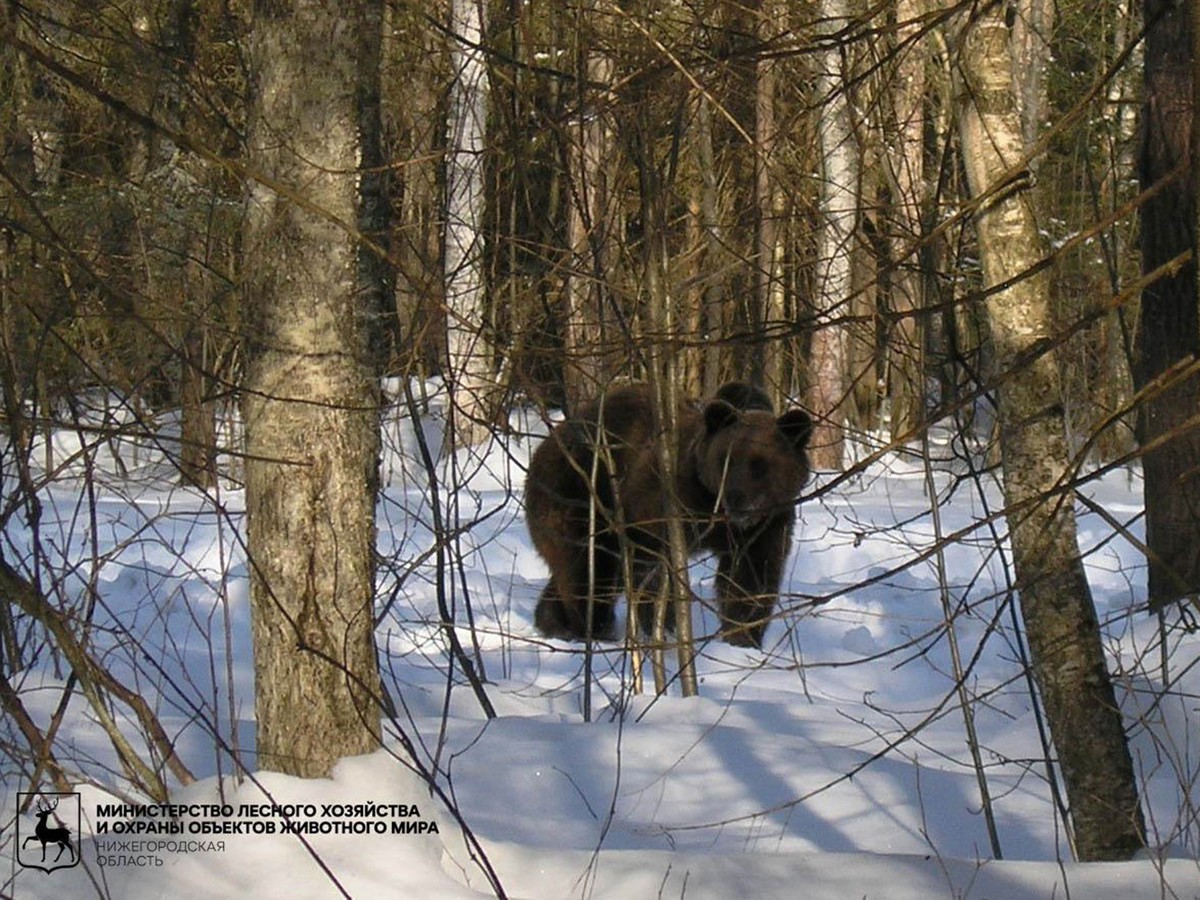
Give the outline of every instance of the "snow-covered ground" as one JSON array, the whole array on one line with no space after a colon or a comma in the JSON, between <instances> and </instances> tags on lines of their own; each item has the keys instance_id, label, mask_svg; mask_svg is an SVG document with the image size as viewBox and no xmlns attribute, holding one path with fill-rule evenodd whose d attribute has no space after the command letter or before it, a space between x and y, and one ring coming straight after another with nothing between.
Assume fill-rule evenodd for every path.
<instances>
[{"instance_id":1,"label":"snow-covered ground","mask_svg":"<svg viewBox=\"0 0 1200 900\"><path fill-rule=\"evenodd\" d=\"M485 868L467 848L454 817L403 764L401 732L455 803L507 894L516 897L1099 898L1200 897L1200 635L1171 630L1164 647L1157 620L1143 612L1145 571L1141 554L1102 517L1080 505L1080 537L1131 737L1153 848L1131 863L1074 865L1051 791L1008 590L999 487L941 444L931 476L915 457L885 456L848 481L818 478L810 485L787 574L783 610L760 652L701 642L699 699L633 694L628 657L614 644L597 647L587 699L581 647L541 639L532 626L533 605L547 574L524 529L520 503L524 464L543 427L533 416L513 415L514 434L438 473L457 492L430 491L408 418L390 416L379 521L380 644L384 683L398 710L385 724L387 748L340 764L332 780L306 781L268 773L239 780L231 753L254 769L247 565L240 532L243 496L229 484L207 496L172 485L159 449L146 446L118 479L106 445L97 449L102 478L90 496L76 467L42 493L40 547L55 569L39 573L61 599L96 599L93 640L111 669L155 706L197 782L174 792L170 802L188 806L180 835L124 834L127 818L104 808L130 802L112 746L81 699L72 699L58 732L57 758L93 780L81 785L81 866L48 873L0 862L1 894L16 897L459 897L492 892ZM59 707L67 673L43 650L15 682L24 703L43 728ZM1139 538L1140 483L1136 474L1120 469L1089 482L1082 491ZM438 621L438 590L455 611L462 645L486 678L491 720L449 656ZM0 844L7 861L37 822L16 810L24 776L5 757ZM6 561L28 560L33 537L13 520L3 539ZM437 551L432 503L451 521L470 524ZM712 597L712 567L698 559L692 577L700 597ZM958 684L970 700L979 758L972 758ZM260 804L278 804L312 832L282 834L285 819ZM983 812L981 778L994 816L998 860ZM715 617L701 609L697 633L713 634ZM941 501L938 522L930 515L929 477Z\"/></svg>"}]
</instances>

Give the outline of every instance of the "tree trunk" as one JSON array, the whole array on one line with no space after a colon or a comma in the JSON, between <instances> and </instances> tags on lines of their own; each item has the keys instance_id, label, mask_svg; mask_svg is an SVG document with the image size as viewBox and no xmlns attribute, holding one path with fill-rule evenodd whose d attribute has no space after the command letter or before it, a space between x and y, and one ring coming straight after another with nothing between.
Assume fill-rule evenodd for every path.
<instances>
[{"instance_id":1,"label":"tree trunk","mask_svg":"<svg viewBox=\"0 0 1200 900\"><path fill-rule=\"evenodd\" d=\"M818 100L822 105L818 135L822 166L818 271L815 302L815 327L810 348L808 405L816 423L808 450L814 468L839 469L843 466L846 381L846 326L841 320L847 317L852 281L851 271L852 241L856 225L858 172L857 147L853 139L842 43L833 36L849 22L847 0L821 0L820 19L824 33L820 40L824 48L818 53L816 88Z\"/></svg>"},{"instance_id":2,"label":"tree trunk","mask_svg":"<svg viewBox=\"0 0 1200 900\"><path fill-rule=\"evenodd\" d=\"M608 176L616 146L610 111L606 108L612 98L598 92L613 81L614 65L610 55L586 45L576 48L581 57L577 113L568 127L568 195L567 222L571 261L565 280L564 379L568 410L600 394L628 356L616 331L608 279L614 257ZM591 6L580 7L579 15L592 14ZM579 22L578 34L584 34L587 23Z\"/></svg>"},{"instance_id":3,"label":"tree trunk","mask_svg":"<svg viewBox=\"0 0 1200 900\"><path fill-rule=\"evenodd\" d=\"M1144 844L1144 827L1132 765L1120 715L1106 668L1099 627L1077 543L1071 494L1058 493L1067 477L1068 452L1059 372L1053 352L1038 352L1053 336L1048 272L1041 271L987 295L986 306L998 366L1010 366L998 391L1005 496L1014 565L1036 682L1041 694L1066 788L1078 857L1082 860L1126 859ZM961 44L962 76L957 87L964 162L972 196L982 202L976 221L985 287L1001 285L1038 263L1047 254L1029 196L1031 180L1027 172L1013 171L1025 151L1016 104L1003 7L992 6L966 28Z\"/></svg>"},{"instance_id":4,"label":"tree trunk","mask_svg":"<svg viewBox=\"0 0 1200 900\"><path fill-rule=\"evenodd\" d=\"M643 282L645 291L643 334L651 335L646 350L656 426L661 437L657 442L657 462L663 484L671 486L666 492L663 513L665 520L664 573L655 602L655 616L652 629L655 687L658 694L666 693L664 652L666 641L665 630L669 608L673 610L680 689L683 697L695 696L698 692L692 624L692 595L688 578L688 549L681 508L675 491L677 464L679 395L676 351L669 338L677 333L675 301L669 282L669 261L668 232L663 184L654 155L653 131L648 106L644 100L638 110L635 161L638 168L641 208L646 230Z\"/></svg>"},{"instance_id":5,"label":"tree trunk","mask_svg":"<svg viewBox=\"0 0 1200 900\"><path fill-rule=\"evenodd\" d=\"M214 353L211 352L208 323L216 293L209 272L211 264L203 234L188 218L177 239L184 249L183 262L174 261L166 284L179 290L175 301L181 306L180 373L181 441L179 467L183 479L203 490L216 485L216 410L212 398ZM155 106L162 108L168 126L181 133L188 133L185 89L196 54L193 18L198 14L191 0L172 0L158 38L169 63ZM190 178L179 178L177 188L182 197L172 198L180 208L203 209L210 198L203 197L200 185ZM152 160L155 165L170 166L173 148L160 143L158 160ZM192 164L203 170L204 166L196 159ZM163 298L169 304L169 295Z\"/></svg>"},{"instance_id":6,"label":"tree trunk","mask_svg":"<svg viewBox=\"0 0 1200 900\"><path fill-rule=\"evenodd\" d=\"M1010 53L1018 112L1021 123L1023 143L1030 147L1040 136L1048 102L1047 65L1051 57L1051 36L1054 25L1054 0L1015 0L1010 9L1012 24Z\"/></svg>"},{"instance_id":7,"label":"tree trunk","mask_svg":"<svg viewBox=\"0 0 1200 900\"><path fill-rule=\"evenodd\" d=\"M761 367L761 383L778 407L784 406L790 393L784 375L788 329L785 317L780 238L784 230L782 226L783 198L775 171L779 164L776 153L777 137L775 97L778 80L778 60L769 53L772 38L787 28L787 7L776 0L769 0L763 4L759 26L761 46L756 65L755 124L755 193L757 221L756 248L757 274L756 297L759 314L761 353L754 354Z\"/></svg>"},{"instance_id":8,"label":"tree trunk","mask_svg":"<svg viewBox=\"0 0 1200 900\"><path fill-rule=\"evenodd\" d=\"M181 443L179 459L180 472L185 481L201 489L207 489L216 485L216 429L215 408L210 396L212 362L209 358L204 322L190 321L184 324L185 332L182 339L180 399L181 411Z\"/></svg>"},{"instance_id":9,"label":"tree trunk","mask_svg":"<svg viewBox=\"0 0 1200 900\"><path fill-rule=\"evenodd\" d=\"M1187 167L1192 123L1193 74L1191 4L1178 5L1157 0L1146 0L1145 90L1140 171L1143 189L1169 177L1172 183L1143 204L1139 212L1143 271L1149 272L1195 246L1197 209ZM1200 406L1200 375L1175 379L1167 389L1143 403L1140 409L1140 439L1143 445L1166 439L1166 443L1145 453L1143 460L1147 547L1149 551L1149 601L1155 609L1200 592L1200 429L1194 421ZM1186 358L1200 355L1197 274L1194 258L1173 274L1158 279L1143 291L1137 338L1136 386L1140 389Z\"/></svg>"},{"instance_id":10,"label":"tree trunk","mask_svg":"<svg viewBox=\"0 0 1200 900\"><path fill-rule=\"evenodd\" d=\"M700 310L700 337L704 344L701 383L701 396L714 397L722 381L722 353L720 341L724 332L725 285L728 278L719 274L725 267L728 255L718 213L719 203L719 190L713 143L712 104L708 97L702 95L698 99L696 150L701 182L699 207L705 246L703 259L707 270Z\"/></svg>"},{"instance_id":11,"label":"tree trunk","mask_svg":"<svg viewBox=\"0 0 1200 900\"><path fill-rule=\"evenodd\" d=\"M444 282L441 251L443 232L441 177L445 114L443 107L447 45L423 22L413 23L414 10L385 5L385 33L413 36L408 40L398 39L385 42L383 62L383 106L392 115L388 123L392 158L402 158L405 164L395 170L391 244L394 264L394 347L387 373L424 378L441 367L445 352ZM444 8L441 0L430 11Z\"/></svg>"},{"instance_id":12,"label":"tree trunk","mask_svg":"<svg viewBox=\"0 0 1200 900\"><path fill-rule=\"evenodd\" d=\"M492 341L488 326L484 272L484 230L486 210L484 160L489 89L483 45L483 0L452 0L450 18L452 80L450 90L446 163L446 210L444 268L447 313L448 383L451 397L448 449L479 444L489 436L489 412L493 382Z\"/></svg>"},{"instance_id":13,"label":"tree trunk","mask_svg":"<svg viewBox=\"0 0 1200 900\"><path fill-rule=\"evenodd\" d=\"M1116 212L1133 194L1129 174L1137 170L1135 161L1139 113L1134 98L1140 95L1140 77L1143 64L1144 43L1138 41L1134 51L1106 87L1107 121L1099 209L1104 215ZM1099 385L1099 413L1104 416L1130 407L1134 390L1132 350L1128 322L1131 311L1123 307L1110 310L1102 322L1098 353L1101 370L1106 373ZM1118 427L1106 429L1098 442L1099 459L1108 460L1131 455L1136 449L1136 415L1125 416ZM1140 13L1133 0L1116 0L1113 10L1113 39L1106 65L1122 53L1139 26ZM1111 292L1115 295L1120 289L1120 263L1131 256L1127 243L1128 231L1124 224L1107 228L1103 237Z\"/></svg>"},{"instance_id":14,"label":"tree trunk","mask_svg":"<svg viewBox=\"0 0 1200 900\"><path fill-rule=\"evenodd\" d=\"M757 16L758 2L750 4L736 0L718 0L710 10L702 33L710 34L703 51L719 63L711 78L703 81L711 99L709 124L718 195L715 212L719 213L719 232L724 258L732 265L723 279L721 353L722 376L750 381L762 372L761 343L754 336L761 319L757 301L756 223L754 194L756 70L759 23Z\"/></svg>"},{"instance_id":15,"label":"tree trunk","mask_svg":"<svg viewBox=\"0 0 1200 900\"><path fill-rule=\"evenodd\" d=\"M891 230L892 258L897 266L890 279L892 311L896 315L889 336L889 394L891 401L891 432L893 439L910 433L921 424L923 416L923 335L917 315L924 305L923 278L920 268L920 251L912 249L922 234L922 210L924 202L924 142L927 41L916 37L925 5L923 0L896 0L898 58L893 98L896 121L893 149L886 157L893 170L891 174L893 225Z\"/></svg>"},{"instance_id":16,"label":"tree trunk","mask_svg":"<svg viewBox=\"0 0 1200 900\"><path fill-rule=\"evenodd\" d=\"M379 712L373 698L379 680L373 638L374 501L378 452L378 388L369 334L374 312L363 299L375 290L362 284L356 241L348 231L359 215L358 169L362 164L360 79L377 77L381 6L373 1L340 8L313 0L296 0L291 4L258 4L250 44L252 107L247 150L250 167L282 192L255 183L250 192L245 230L246 370L243 398L247 459L245 468L259 767L307 777L327 776L338 757L372 751L380 740Z\"/></svg>"}]
</instances>

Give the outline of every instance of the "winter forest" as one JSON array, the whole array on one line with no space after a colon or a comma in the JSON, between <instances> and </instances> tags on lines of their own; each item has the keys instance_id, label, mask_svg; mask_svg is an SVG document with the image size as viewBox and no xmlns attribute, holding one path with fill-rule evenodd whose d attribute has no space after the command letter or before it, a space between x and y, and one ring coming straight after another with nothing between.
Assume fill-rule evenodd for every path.
<instances>
[{"instance_id":1,"label":"winter forest","mask_svg":"<svg viewBox=\"0 0 1200 900\"><path fill-rule=\"evenodd\" d=\"M2 0L0 33L0 897L421 897L1200 898L1200 115L1200 2L1108 0Z\"/></svg>"}]
</instances>

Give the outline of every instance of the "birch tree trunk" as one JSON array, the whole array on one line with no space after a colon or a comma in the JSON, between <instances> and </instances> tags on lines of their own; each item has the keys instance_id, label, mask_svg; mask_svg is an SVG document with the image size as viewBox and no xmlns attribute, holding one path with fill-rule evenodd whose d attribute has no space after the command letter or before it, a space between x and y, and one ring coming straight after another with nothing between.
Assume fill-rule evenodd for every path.
<instances>
[{"instance_id":1,"label":"birch tree trunk","mask_svg":"<svg viewBox=\"0 0 1200 900\"><path fill-rule=\"evenodd\" d=\"M1068 798L1077 855L1082 860L1126 859L1144 844L1144 828L1134 775L1120 714L1106 668L1099 627L1077 543L1071 493L1061 494L1069 458L1059 373L1054 353L1039 350L1053 338L1048 274L1045 270L1018 278L1047 255L1030 200L1031 178L1017 166L1025 150L1015 95L1003 7L993 5L967 26L961 40L961 77L956 84L965 167L972 196L981 202L976 222L985 286L991 291L985 302L998 366L1009 366L998 392L1004 484L1013 560L1034 674L1043 701Z\"/></svg>"},{"instance_id":2,"label":"birch tree trunk","mask_svg":"<svg viewBox=\"0 0 1200 900\"><path fill-rule=\"evenodd\" d=\"M484 53L482 47L484 29L483 0L451 0L450 15L452 81L450 88L446 161L446 217L444 247L445 298L447 309L448 384L451 398L448 448L468 447L482 442L489 434L488 416L493 378L493 350L487 315L484 272L484 230L486 210L484 160L489 89Z\"/></svg>"},{"instance_id":3,"label":"birch tree trunk","mask_svg":"<svg viewBox=\"0 0 1200 900\"><path fill-rule=\"evenodd\" d=\"M816 422L809 448L810 459L815 468L840 469L843 463L846 382L846 326L838 320L846 317L851 290L852 237L856 226L859 165L852 130L842 44L834 35L849 23L849 0L820 0L821 50L817 57L816 93L822 106L818 136L822 165L818 275L815 299L815 327L810 348L808 405Z\"/></svg>"},{"instance_id":4,"label":"birch tree trunk","mask_svg":"<svg viewBox=\"0 0 1200 900\"><path fill-rule=\"evenodd\" d=\"M370 1L342 8L314 0L297 0L290 4L258 4L249 46L252 104L247 153L249 165L280 192L256 183L250 190L245 228L246 366L243 399L247 456L245 470L259 767L307 777L327 776L338 757L373 751L380 739L379 712L372 696L379 683L373 638L374 504L379 446L377 380L368 336L374 311L366 308L356 242L347 229L358 219L361 158L359 88L361 78L377 77L381 5Z\"/></svg>"},{"instance_id":5,"label":"birch tree trunk","mask_svg":"<svg viewBox=\"0 0 1200 900\"><path fill-rule=\"evenodd\" d=\"M778 60L768 52L775 34L787 28L787 7L776 0L767 0L762 7L759 31L763 49L759 53L756 66L755 123L755 193L757 220L756 250L757 270L757 301L760 317L759 336L762 352L754 356L761 361L761 381L777 407L784 408L789 391L784 379L786 321L781 267L782 251L780 240L782 234L783 198L775 173L777 136L775 97L778 80Z\"/></svg>"}]
</instances>

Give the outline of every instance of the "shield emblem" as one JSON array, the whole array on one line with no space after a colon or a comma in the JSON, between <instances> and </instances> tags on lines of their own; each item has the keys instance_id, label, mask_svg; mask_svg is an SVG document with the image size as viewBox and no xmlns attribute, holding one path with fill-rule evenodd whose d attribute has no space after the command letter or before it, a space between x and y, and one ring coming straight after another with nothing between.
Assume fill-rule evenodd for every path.
<instances>
[{"instance_id":1,"label":"shield emblem","mask_svg":"<svg viewBox=\"0 0 1200 900\"><path fill-rule=\"evenodd\" d=\"M81 805L80 794L76 792L67 793L41 792L34 794L18 792L18 808L27 809L37 822L31 829L26 816L17 816L17 861L20 866L50 873L60 869L73 867L79 863L79 849L78 840L81 822Z\"/></svg>"}]
</instances>

